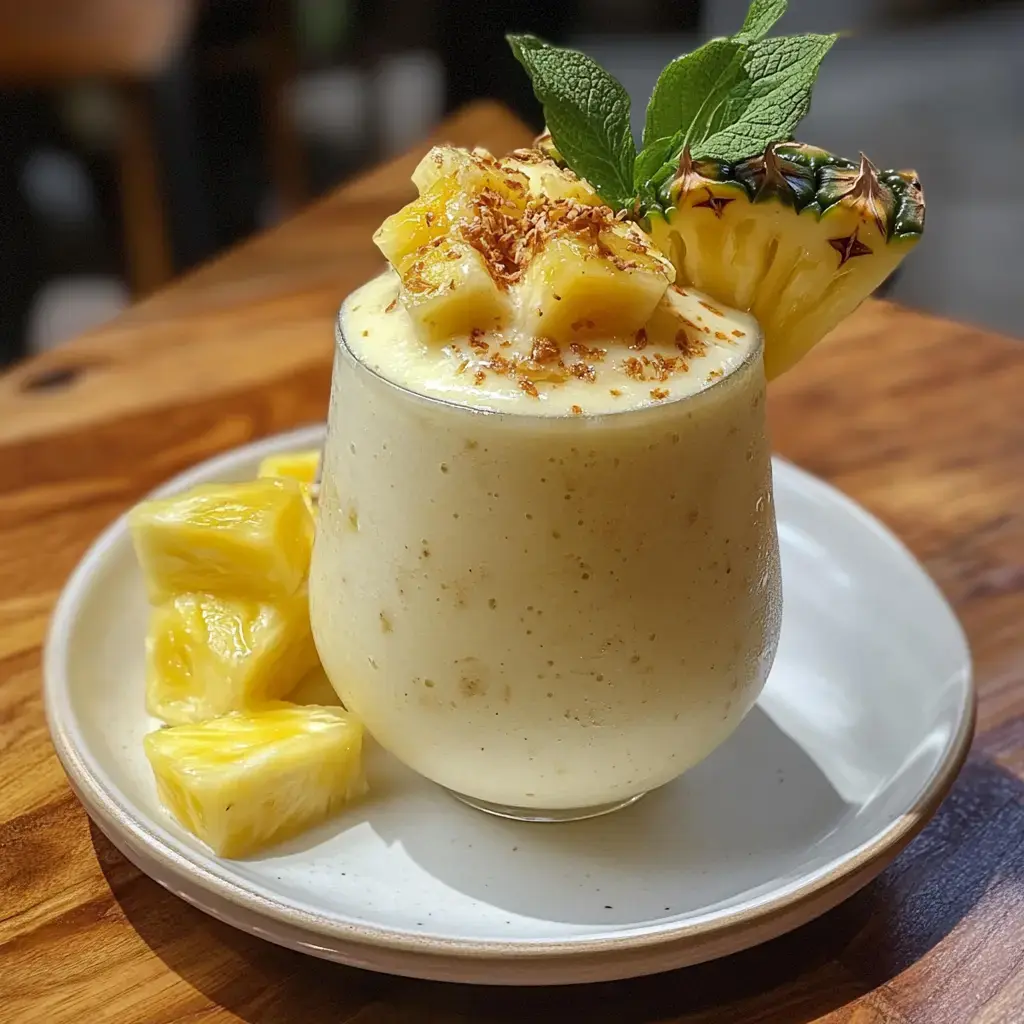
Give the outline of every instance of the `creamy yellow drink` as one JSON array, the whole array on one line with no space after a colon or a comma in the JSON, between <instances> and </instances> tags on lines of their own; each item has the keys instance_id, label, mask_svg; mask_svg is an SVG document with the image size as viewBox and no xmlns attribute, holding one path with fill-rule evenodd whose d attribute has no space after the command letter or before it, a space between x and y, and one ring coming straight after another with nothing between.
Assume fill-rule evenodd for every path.
<instances>
[{"instance_id":1,"label":"creamy yellow drink","mask_svg":"<svg viewBox=\"0 0 1024 1024\"><path fill-rule=\"evenodd\" d=\"M781 594L764 405L760 333L754 320L664 280L638 325L601 337L608 315L573 314L555 338L536 334L537 314L571 294L522 310L525 284L502 293L513 311L493 328L469 326L437 339L402 295L408 279L388 271L352 294L341 311L310 593L314 635L325 669L344 702L382 745L418 772L480 805L525 816L570 817L614 807L678 776L721 743L753 705L771 666L780 626ZM623 274L664 272L625 261Z\"/></svg>"},{"instance_id":2,"label":"creamy yellow drink","mask_svg":"<svg viewBox=\"0 0 1024 1024\"><path fill-rule=\"evenodd\" d=\"M525 34L507 36L552 129L506 157L441 145L428 152L412 174L418 197L383 222L373 239L391 267L348 297L339 315L327 449L265 459L256 483L229 484L141 505L132 515L133 536L155 609L147 639L147 707L171 726L146 738L161 798L179 821L223 855L240 855L318 821L361 789L359 717L395 756L477 808L528 820L568 820L613 811L685 771L727 737L754 702L771 667L780 633L781 587L764 411L765 383L797 363L887 277L922 237L926 204L917 173L851 160L793 138L819 64L837 36L794 37L800 60L778 63L779 38L766 38L786 3L753 3L737 36L715 42L731 52L729 73L703 83L704 49L674 60L657 79L636 141L627 90L589 57Z\"/></svg>"}]
</instances>

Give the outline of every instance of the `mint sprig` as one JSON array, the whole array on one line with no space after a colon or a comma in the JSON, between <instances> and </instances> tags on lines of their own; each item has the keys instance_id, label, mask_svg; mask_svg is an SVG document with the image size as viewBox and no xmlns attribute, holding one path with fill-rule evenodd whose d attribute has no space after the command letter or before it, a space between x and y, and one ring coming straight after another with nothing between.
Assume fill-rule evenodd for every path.
<instances>
[{"instance_id":1,"label":"mint sprig","mask_svg":"<svg viewBox=\"0 0 1024 1024\"><path fill-rule=\"evenodd\" d=\"M710 121L702 137L689 140L694 157L711 156L728 161L737 161L762 152L769 143L790 138L796 126L809 111L811 92L822 60L836 40L837 35L805 35L770 38L748 47L744 59L742 76L733 84L725 101Z\"/></svg>"},{"instance_id":2,"label":"mint sprig","mask_svg":"<svg viewBox=\"0 0 1024 1024\"><path fill-rule=\"evenodd\" d=\"M730 38L716 39L670 63L660 74L647 107L642 150L637 154L629 126L629 98L621 84L589 58L577 51L550 46L533 36L516 35L507 37L515 54L529 74L555 144L572 170L589 181L607 203L619 209L651 206L662 170L687 147L694 157L708 157L734 162L762 153L769 143L788 139L809 108L811 91L822 60L837 38L834 34L765 38L786 9L788 0L753 0L740 31Z\"/></svg>"},{"instance_id":3,"label":"mint sprig","mask_svg":"<svg viewBox=\"0 0 1024 1024\"><path fill-rule=\"evenodd\" d=\"M764 38L786 11L788 4L788 0L752 0L751 4L739 33L734 38L737 42L746 43L753 42Z\"/></svg>"},{"instance_id":4,"label":"mint sprig","mask_svg":"<svg viewBox=\"0 0 1024 1024\"><path fill-rule=\"evenodd\" d=\"M671 62L659 76L648 105L643 140L645 145L678 131L683 131L683 145L693 145L709 134L709 126L716 125L726 100L749 75L744 66L751 44L761 41L786 10L788 0L753 0L740 32L728 39L714 39L698 49Z\"/></svg>"},{"instance_id":5,"label":"mint sprig","mask_svg":"<svg viewBox=\"0 0 1024 1024\"><path fill-rule=\"evenodd\" d=\"M557 148L569 165L590 183L608 204L620 209L630 204L633 191L633 167L637 153L630 125L630 99L623 86L593 60L578 51L551 46L531 35L508 35L508 40L516 57L530 75L535 93L543 107L547 125Z\"/></svg>"},{"instance_id":6,"label":"mint sprig","mask_svg":"<svg viewBox=\"0 0 1024 1024\"><path fill-rule=\"evenodd\" d=\"M666 136L670 127L684 131L682 147L689 147L695 157L707 156L733 162L762 152L769 143L788 138L809 109L811 91L821 63L837 36L810 34L757 40L747 43L737 41L740 37L713 40L692 53L671 62L660 75L648 106L644 142Z\"/></svg>"},{"instance_id":7,"label":"mint sprig","mask_svg":"<svg viewBox=\"0 0 1024 1024\"><path fill-rule=\"evenodd\" d=\"M660 74L649 101L643 138L645 146L653 140L683 131L683 145L691 145L707 136L713 119L718 116L736 84L744 78L743 61L747 47L730 39L715 39L689 54L672 61Z\"/></svg>"}]
</instances>

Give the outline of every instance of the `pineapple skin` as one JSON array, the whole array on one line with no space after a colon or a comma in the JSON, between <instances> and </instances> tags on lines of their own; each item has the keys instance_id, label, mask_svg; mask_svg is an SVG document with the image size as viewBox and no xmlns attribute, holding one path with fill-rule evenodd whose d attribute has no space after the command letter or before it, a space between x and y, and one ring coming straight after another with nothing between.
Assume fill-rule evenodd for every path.
<instances>
[{"instance_id":1,"label":"pineapple skin","mask_svg":"<svg viewBox=\"0 0 1024 1024\"><path fill-rule=\"evenodd\" d=\"M182 594L153 610L146 642L146 707L150 714L171 725L199 722L234 711L249 710L289 694L306 674L319 665L310 627L308 598L304 589L292 597L270 604L203 594Z\"/></svg>"},{"instance_id":2,"label":"pineapple skin","mask_svg":"<svg viewBox=\"0 0 1024 1024\"><path fill-rule=\"evenodd\" d=\"M924 198L916 174L911 171L878 171L863 157L859 165L802 142L770 146L763 155L732 165L711 159L694 160L684 151L677 165L668 165L651 180L658 200L647 212L651 235L676 264L678 284L689 284L736 308L750 310L765 331L765 369L769 380L789 368L851 312L886 279L919 240L924 226Z\"/></svg>"},{"instance_id":3,"label":"pineapple skin","mask_svg":"<svg viewBox=\"0 0 1024 1024\"><path fill-rule=\"evenodd\" d=\"M142 502L129 513L129 525L135 550L146 580L150 601L158 605L182 593L198 592L271 601L292 596L304 582L311 554L314 525L301 484L297 480L265 478L241 483L200 486L181 496Z\"/></svg>"},{"instance_id":4,"label":"pineapple skin","mask_svg":"<svg viewBox=\"0 0 1024 1024\"><path fill-rule=\"evenodd\" d=\"M367 790L361 764L362 725L341 708L314 706L301 707L280 702L251 713L234 713L199 724L172 726L145 736L144 749L155 776L159 799L174 818L221 857L242 858L317 825Z\"/></svg>"}]
</instances>

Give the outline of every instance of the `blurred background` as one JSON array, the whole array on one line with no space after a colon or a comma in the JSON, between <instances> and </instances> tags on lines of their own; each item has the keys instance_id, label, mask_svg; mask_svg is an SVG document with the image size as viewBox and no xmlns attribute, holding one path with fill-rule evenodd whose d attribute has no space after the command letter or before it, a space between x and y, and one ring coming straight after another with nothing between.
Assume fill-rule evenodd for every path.
<instances>
[{"instance_id":1,"label":"blurred background","mask_svg":"<svg viewBox=\"0 0 1024 1024\"><path fill-rule=\"evenodd\" d=\"M498 97L539 128L539 110L502 37L507 30L528 31L587 51L620 79L631 93L638 128L652 84L665 63L711 36L731 33L741 25L748 0L523 0L507 5L480 0L0 0L0 367L108 320L130 302L275 221L366 166L412 145L449 111L476 97ZM826 60L800 137L852 157L864 149L881 166L916 167L924 182L929 205L927 238L888 287L889 295L920 308L1020 335L1024 309L1019 240L1024 230L1024 193L1015 177L1024 156L1024 4L994 0L792 0L779 32L849 30Z\"/></svg>"}]
</instances>

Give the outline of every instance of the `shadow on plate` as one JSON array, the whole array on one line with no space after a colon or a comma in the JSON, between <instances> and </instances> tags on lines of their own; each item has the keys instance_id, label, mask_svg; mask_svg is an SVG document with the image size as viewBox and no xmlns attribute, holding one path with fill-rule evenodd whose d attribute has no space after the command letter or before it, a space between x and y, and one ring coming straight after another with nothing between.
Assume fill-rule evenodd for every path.
<instances>
[{"instance_id":1,"label":"shadow on plate","mask_svg":"<svg viewBox=\"0 0 1024 1024\"><path fill-rule=\"evenodd\" d=\"M652 793L630 808L596 819L552 826L523 823L491 817L459 804L444 791L421 780L382 753L371 762L371 777L380 796L364 809L365 820L388 845L398 844L420 869L439 883L485 905L528 918L586 926L631 925L708 910L799 876L827 858L818 847L855 808L843 801L818 766L759 708L755 707L726 743L685 776Z\"/></svg>"},{"instance_id":2,"label":"shadow on plate","mask_svg":"<svg viewBox=\"0 0 1024 1024\"><path fill-rule=\"evenodd\" d=\"M1024 883L1024 783L988 760L971 759L937 817L875 884L820 919L770 943L718 961L654 977L582 987L493 989L383 977L292 953L216 922L177 898L130 866L94 826L92 837L99 864L126 918L158 957L196 991L249 1024L335 1024L358 1016L368 1024L455 1024L586 1021L590 1024L635 1024L672 1019L684 1024L807 1024L881 986L912 965L954 963L1006 944L998 928L972 925L973 911L981 899L1011 901ZM178 999L195 1001L195 994L182 989Z\"/></svg>"}]
</instances>

